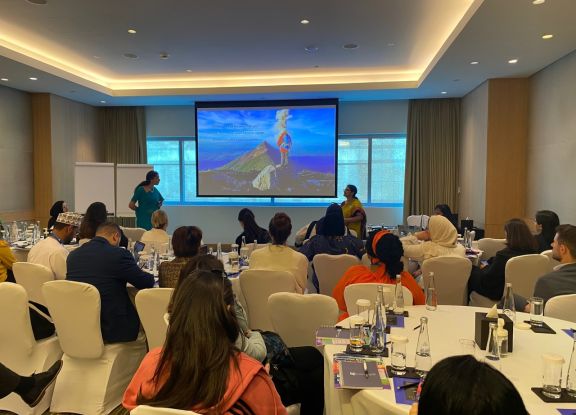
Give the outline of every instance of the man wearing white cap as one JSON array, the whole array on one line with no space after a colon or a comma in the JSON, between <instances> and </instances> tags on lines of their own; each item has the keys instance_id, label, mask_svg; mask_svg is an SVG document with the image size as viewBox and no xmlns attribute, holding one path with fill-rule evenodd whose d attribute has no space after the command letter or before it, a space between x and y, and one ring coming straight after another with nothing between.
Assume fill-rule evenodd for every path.
<instances>
[{"instance_id":1,"label":"man wearing white cap","mask_svg":"<svg viewBox=\"0 0 576 415\"><path fill-rule=\"evenodd\" d=\"M55 279L66 279L66 261L69 251L62 245L69 243L74 237L81 223L82 215L72 212L65 212L58 215L56 222L50 235L33 246L28 255L28 262L43 265L48 268L53 272Z\"/></svg>"}]
</instances>

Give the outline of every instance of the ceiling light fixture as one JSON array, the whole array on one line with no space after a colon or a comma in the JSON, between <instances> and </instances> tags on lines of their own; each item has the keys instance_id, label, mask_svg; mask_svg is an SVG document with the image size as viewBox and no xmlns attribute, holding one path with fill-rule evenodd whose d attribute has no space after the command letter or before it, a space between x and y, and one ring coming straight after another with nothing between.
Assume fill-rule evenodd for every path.
<instances>
[{"instance_id":1,"label":"ceiling light fixture","mask_svg":"<svg viewBox=\"0 0 576 415\"><path fill-rule=\"evenodd\" d=\"M138 32L134 29L128 29L128 33L131 34L135 34Z\"/></svg>"},{"instance_id":2,"label":"ceiling light fixture","mask_svg":"<svg viewBox=\"0 0 576 415\"><path fill-rule=\"evenodd\" d=\"M395 46L395 43L391 42L387 44L388 47L392 47Z\"/></svg>"},{"instance_id":3,"label":"ceiling light fixture","mask_svg":"<svg viewBox=\"0 0 576 415\"><path fill-rule=\"evenodd\" d=\"M546 40L551 39L555 36L552 34L545 34L541 36L542 38L542 39Z\"/></svg>"},{"instance_id":4,"label":"ceiling light fixture","mask_svg":"<svg viewBox=\"0 0 576 415\"><path fill-rule=\"evenodd\" d=\"M545 3L546 0L533 0L532 3L534 5L540 5L544 3Z\"/></svg>"},{"instance_id":5,"label":"ceiling light fixture","mask_svg":"<svg viewBox=\"0 0 576 415\"><path fill-rule=\"evenodd\" d=\"M311 45L304 48L304 50L308 53L314 53L318 52L319 48L317 46Z\"/></svg>"},{"instance_id":6,"label":"ceiling light fixture","mask_svg":"<svg viewBox=\"0 0 576 415\"><path fill-rule=\"evenodd\" d=\"M472 65L476 65L480 63L477 61L471 61L470 64Z\"/></svg>"},{"instance_id":7,"label":"ceiling light fixture","mask_svg":"<svg viewBox=\"0 0 576 415\"><path fill-rule=\"evenodd\" d=\"M516 64L518 61L518 59L514 58L516 59L512 59L508 60L508 63L511 64Z\"/></svg>"},{"instance_id":8,"label":"ceiling light fixture","mask_svg":"<svg viewBox=\"0 0 576 415\"><path fill-rule=\"evenodd\" d=\"M138 57L138 55L131 53L124 53L123 56L130 59L137 59Z\"/></svg>"},{"instance_id":9,"label":"ceiling light fixture","mask_svg":"<svg viewBox=\"0 0 576 415\"><path fill-rule=\"evenodd\" d=\"M107 102L105 100L101 100L100 103L104 104Z\"/></svg>"},{"instance_id":10,"label":"ceiling light fixture","mask_svg":"<svg viewBox=\"0 0 576 415\"><path fill-rule=\"evenodd\" d=\"M358 48L359 46L357 44L353 43L343 44L342 48L349 50L353 50Z\"/></svg>"},{"instance_id":11,"label":"ceiling light fixture","mask_svg":"<svg viewBox=\"0 0 576 415\"><path fill-rule=\"evenodd\" d=\"M38 78L36 77L29 77L30 80L36 81Z\"/></svg>"},{"instance_id":12,"label":"ceiling light fixture","mask_svg":"<svg viewBox=\"0 0 576 415\"><path fill-rule=\"evenodd\" d=\"M168 59L170 55L168 53L164 52L160 53L159 57L164 60Z\"/></svg>"},{"instance_id":13,"label":"ceiling light fixture","mask_svg":"<svg viewBox=\"0 0 576 415\"><path fill-rule=\"evenodd\" d=\"M310 23L310 21L306 19L302 19L300 22L301 24L306 25Z\"/></svg>"},{"instance_id":14,"label":"ceiling light fixture","mask_svg":"<svg viewBox=\"0 0 576 415\"><path fill-rule=\"evenodd\" d=\"M447 94L447 91L441 91L441 94Z\"/></svg>"},{"instance_id":15,"label":"ceiling light fixture","mask_svg":"<svg viewBox=\"0 0 576 415\"><path fill-rule=\"evenodd\" d=\"M8 78L1 78L0 80L6 82L10 81L9 80Z\"/></svg>"},{"instance_id":16,"label":"ceiling light fixture","mask_svg":"<svg viewBox=\"0 0 576 415\"><path fill-rule=\"evenodd\" d=\"M186 69L186 72L190 73L194 71L191 69Z\"/></svg>"}]
</instances>

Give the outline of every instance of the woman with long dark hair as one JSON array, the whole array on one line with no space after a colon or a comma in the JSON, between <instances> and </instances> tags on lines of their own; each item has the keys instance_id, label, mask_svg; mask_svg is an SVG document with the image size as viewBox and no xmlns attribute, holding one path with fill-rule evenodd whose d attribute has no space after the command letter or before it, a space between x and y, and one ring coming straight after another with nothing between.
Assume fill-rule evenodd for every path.
<instances>
[{"instance_id":1,"label":"woman with long dark hair","mask_svg":"<svg viewBox=\"0 0 576 415\"><path fill-rule=\"evenodd\" d=\"M363 208L362 204L356 195L358 191L356 185L348 184L343 192L346 199L341 205L343 212L345 224L349 229L354 231L359 239L365 239L366 235L366 213Z\"/></svg>"},{"instance_id":2,"label":"woman with long dark hair","mask_svg":"<svg viewBox=\"0 0 576 415\"><path fill-rule=\"evenodd\" d=\"M255 239L258 244L262 244L269 243L271 239L269 234L267 230L259 227L255 220L255 215L249 208L244 208L240 210L238 216L238 220L244 231L236 238L236 244L240 245L242 241L242 237L245 237L246 243L253 243Z\"/></svg>"},{"instance_id":3,"label":"woman with long dark hair","mask_svg":"<svg viewBox=\"0 0 576 415\"><path fill-rule=\"evenodd\" d=\"M225 277L215 278L212 271L196 271L179 285L174 294L173 306L164 347L151 350L145 357L124 394L123 405L130 410L141 404L178 409L199 411L210 414L287 414L270 377L260 362L240 352L234 345L240 331L231 302L231 289L229 280Z\"/></svg>"},{"instance_id":4,"label":"woman with long dark hair","mask_svg":"<svg viewBox=\"0 0 576 415\"><path fill-rule=\"evenodd\" d=\"M469 293L474 291L495 301L501 300L504 291L506 262L510 259L517 256L537 253L538 245L536 240L523 220L515 218L508 221L504 227L506 239L506 247L496 253L495 257L491 258L488 265L483 267L473 267L468 283L468 289Z\"/></svg>"},{"instance_id":5,"label":"woman with long dark hair","mask_svg":"<svg viewBox=\"0 0 576 415\"><path fill-rule=\"evenodd\" d=\"M458 229L458 225L456 222L455 217L450 208L449 205L445 204L437 204L434 208L434 215L438 215L443 216L449 220L454 226L457 230Z\"/></svg>"},{"instance_id":6,"label":"woman with long dark hair","mask_svg":"<svg viewBox=\"0 0 576 415\"><path fill-rule=\"evenodd\" d=\"M88 206L79 228L78 241L82 244L95 237L97 228L102 224L107 221L107 208L105 204L101 202L94 202ZM120 246L126 248L128 247L128 240L122 231L120 237Z\"/></svg>"},{"instance_id":7,"label":"woman with long dark hair","mask_svg":"<svg viewBox=\"0 0 576 415\"><path fill-rule=\"evenodd\" d=\"M136 212L136 223L138 227L148 230L152 229L151 217L154 211L158 210L162 205L164 199L156 187L160 182L160 177L158 172L152 170L146 173L146 180L142 181L135 189L134 194L129 204L129 208Z\"/></svg>"},{"instance_id":8,"label":"woman with long dark hair","mask_svg":"<svg viewBox=\"0 0 576 415\"><path fill-rule=\"evenodd\" d=\"M198 254L200 248L203 235L201 229L195 226L181 226L175 230L172 236L172 245L175 257L174 260L162 262L159 266L159 286L165 288L175 288L179 279L182 270L190 260Z\"/></svg>"},{"instance_id":9,"label":"woman with long dark hair","mask_svg":"<svg viewBox=\"0 0 576 415\"><path fill-rule=\"evenodd\" d=\"M47 229L50 230L54 225L59 214L62 213L69 211L66 202L62 200L55 202L52 206L49 213L50 213L50 218L47 225Z\"/></svg>"},{"instance_id":10,"label":"woman with long dark hair","mask_svg":"<svg viewBox=\"0 0 576 415\"><path fill-rule=\"evenodd\" d=\"M556 233L556 229L560 224L559 217L555 212L548 210L540 210L535 214L536 223L540 231L540 233L536 237L538 243L538 247L539 253L551 249L551 244L553 241Z\"/></svg>"}]
</instances>

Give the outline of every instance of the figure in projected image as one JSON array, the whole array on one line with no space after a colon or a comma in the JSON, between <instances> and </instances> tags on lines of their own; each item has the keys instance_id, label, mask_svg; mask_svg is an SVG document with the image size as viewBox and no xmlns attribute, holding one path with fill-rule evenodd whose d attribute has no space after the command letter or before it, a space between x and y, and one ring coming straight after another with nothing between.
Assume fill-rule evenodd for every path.
<instances>
[{"instance_id":1,"label":"figure in projected image","mask_svg":"<svg viewBox=\"0 0 576 415\"><path fill-rule=\"evenodd\" d=\"M290 136L287 131L287 120L291 118L291 116L288 109L283 109L276 112L276 121L277 119L276 127L279 132L277 138L277 145L279 148L281 156L281 163L275 167L282 168L288 166L288 155L290 150L292 146L292 140Z\"/></svg>"}]
</instances>

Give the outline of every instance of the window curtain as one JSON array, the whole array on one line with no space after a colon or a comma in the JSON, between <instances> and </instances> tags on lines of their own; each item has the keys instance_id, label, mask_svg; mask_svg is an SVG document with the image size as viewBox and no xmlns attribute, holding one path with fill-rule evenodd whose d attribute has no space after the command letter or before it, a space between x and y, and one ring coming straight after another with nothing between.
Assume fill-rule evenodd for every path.
<instances>
[{"instance_id":1,"label":"window curtain","mask_svg":"<svg viewBox=\"0 0 576 415\"><path fill-rule=\"evenodd\" d=\"M146 150L145 111L144 107L105 107L101 115L102 129L104 133L105 161L107 162L125 164L145 164L147 161Z\"/></svg>"},{"instance_id":2,"label":"window curtain","mask_svg":"<svg viewBox=\"0 0 576 415\"><path fill-rule=\"evenodd\" d=\"M410 215L419 214L431 214L435 205L443 203L448 204L453 212L458 212L458 193L460 124L461 99L431 99L429 100L410 100L408 116L404 204L404 218Z\"/></svg>"}]
</instances>

